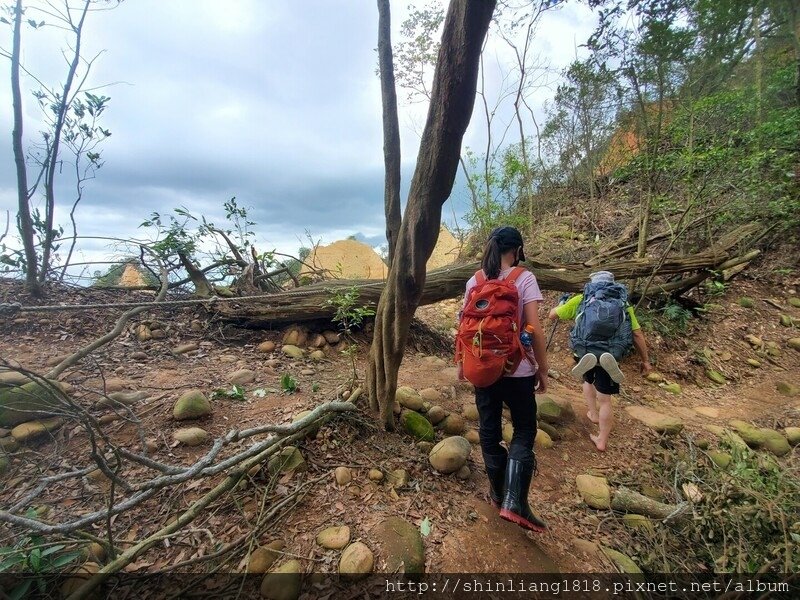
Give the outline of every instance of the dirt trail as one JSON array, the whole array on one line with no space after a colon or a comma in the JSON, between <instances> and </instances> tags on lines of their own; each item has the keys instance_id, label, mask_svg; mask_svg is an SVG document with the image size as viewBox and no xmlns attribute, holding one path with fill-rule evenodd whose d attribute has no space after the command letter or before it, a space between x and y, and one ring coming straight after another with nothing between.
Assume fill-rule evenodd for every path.
<instances>
[{"instance_id":1,"label":"dirt trail","mask_svg":"<svg viewBox=\"0 0 800 600\"><path fill-rule=\"evenodd\" d=\"M736 304L739 294L770 298L774 290L744 286L717 301L724 311L695 326L692 333L672 339L649 338L657 368L668 380L681 382L682 394L674 395L638 375L636 359L625 360L623 394L614 400L616 421L607 453L598 453L588 437L594 427L586 418L579 383L568 376L572 361L566 344L568 327L560 327L551 350L551 366L562 374L547 393L572 405L577 418L562 427L553 448L538 451L539 476L534 479L530 495L531 505L552 526L549 534L530 534L500 519L486 500L487 485L479 448L474 445L470 461L471 476L465 481L433 473L424 454L407 435L384 433L371 428L326 427L317 438L299 444L310 465L307 477L318 477L343 464L353 469L354 481L347 487L335 486L332 476L304 500L291 517L258 540L259 544L282 538L291 554L308 557L305 570L335 570L339 554L317 547L314 535L326 525L348 524L355 538L371 544L376 525L387 516L400 516L418 526L427 518L434 526L425 543L428 572L607 572L610 567L600 557L584 555L575 540L586 539L620 545L600 523L611 515L586 509L577 492L574 477L587 471L635 486L637 473L660 447L661 437L625 413L624 406L641 405L683 419L688 434L708 437L702 426L709 423L723 425L735 417L776 428L800 424L800 397L789 398L776 392L776 381L795 382L800 368L800 353L785 346L789 337L798 337L797 330L776 325L779 311L762 302L747 312ZM230 373L245 368L256 371L256 380L246 386L246 401L215 400L213 417L201 423L213 436L256 423L286 423L298 412L330 399L350 374L349 360L333 348L327 348L325 361L290 361L277 352L265 354L255 350L266 339L280 344L281 333L194 326L202 315L187 310L162 315L167 338L139 343L132 332L95 355L96 362L68 377L80 389L103 387L98 371L124 389L146 389L152 398L140 407L144 433L159 440L158 458L186 463L203 453L201 448L172 447L169 438L178 425L169 418L176 395L195 386L208 392L227 386ZM113 314L99 320L90 314L79 314L62 321L43 317L26 317L14 320L0 344L0 355L41 371L49 359L81 346L109 327ZM442 396L439 405L457 414L475 401L470 386L458 381L449 357L408 352L401 369L399 385L434 389ZM201 486L119 519L130 525L130 539L150 534L206 489ZM240 519L255 510L252 493L244 490L238 500L240 508L224 506L202 524L222 543L244 533L248 525ZM202 538L189 538L172 548L152 552L139 563L141 572L163 568L206 550ZM87 510L97 498L78 488L42 498L57 517L67 511ZM451 328L456 301L419 310L426 324L445 332ZM63 458L80 465L86 457L75 454L76 440L63 429L44 451L57 449ZM408 471L409 484L397 488L367 480L367 472L374 467L386 473L401 468ZM743 338L749 333L780 344L780 356L764 359ZM118 420L107 427L109 434L135 446L139 439L132 425ZM695 358L706 349L710 364L729 379L726 385L712 384ZM300 390L291 396L280 392L279 380L287 372L296 377ZM177 343L194 340L201 348L190 356L175 356L170 351ZM786 312L800 322L800 309L787 307ZM761 359L762 368L752 368L745 360ZM363 347L358 361L362 369L367 350ZM296 480L287 476L280 485L291 486ZM252 394L257 389L267 391L263 398ZM386 566L378 555L376 571Z\"/></svg>"},{"instance_id":2,"label":"dirt trail","mask_svg":"<svg viewBox=\"0 0 800 600\"><path fill-rule=\"evenodd\" d=\"M540 545L539 537L527 533L516 525L499 518L496 510L489 504L474 498L470 501L477 517L474 524L456 531L444 539L442 546L442 560L437 566L442 573L549 573L563 571ZM465 553L464 548L474 549L474 552Z\"/></svg>"}]
</instances>

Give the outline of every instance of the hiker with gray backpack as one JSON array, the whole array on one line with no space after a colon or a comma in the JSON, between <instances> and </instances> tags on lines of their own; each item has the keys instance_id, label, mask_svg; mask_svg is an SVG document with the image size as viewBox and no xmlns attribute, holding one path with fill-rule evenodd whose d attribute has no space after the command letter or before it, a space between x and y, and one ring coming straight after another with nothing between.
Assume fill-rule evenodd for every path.
<instances>
[{"instance_id":1,"label":"hiker with gray backpack","mask_svg":"<svg viewBox=\"0 0 800 600\"><path fill-rule=\"evenodd\" d=\"M618 363L634 346L642 359L642 374L647 375L652 369L649 360L647 344L632 307L628 302L627 288L622 284L615 282L613 274L605 270L591 274L582 294L578 294L550 311L549 319L575 320L575 324L570 334L570 343L576 364L572 371L575 377L583 380L583 393L588 409L587 418L599 426L599 434L589 436L599 451L605 451L613 421L611 396L620 393L619 383L625 378Z\"/></svg>"}]
</instances>

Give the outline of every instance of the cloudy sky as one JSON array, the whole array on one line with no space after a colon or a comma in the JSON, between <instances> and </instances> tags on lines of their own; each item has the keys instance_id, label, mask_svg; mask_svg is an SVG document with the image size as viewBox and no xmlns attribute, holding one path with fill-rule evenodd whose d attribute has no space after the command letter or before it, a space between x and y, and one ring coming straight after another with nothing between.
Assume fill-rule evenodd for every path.
<instances>
[{"instance_id":1,"label":"cloudy sky","mask_svg":"<svg viewBox=\"0 0 800 600\"><path fill-rule=\"evenodd\" d=\"M143 237L138 225L153 211L167 212L178 205L221 222L223 202L233 196L252 212L259 248L296 252L307 232L324 243L358 233L377 246L383 237L383 170L380 90L376 70L377 7L371 0L125 0L116 10L90 15L85 32L86 57L104 50L91 74L91 85L115 83L101 92L112 97L102 123L113 133L102 148L105 165L88 185L77 215L81 236ZM590 10L576 3L546 14L538 30L534 49L556 70L568 64L595 24ZM47 83L63 79L64 63L58 49L65 38L60 32L24 29L24 64ZM10 133L12 129L10 87L7 75L0 78L0 130L7 132L0 150L0 210L16 214L16 186ZM426 106L407 103L400 89L404 193L412 173ZM498 42L488 46L487 79L490 87L500 82L502 65L511 59ZM25 93L26 140L36 138L40 111L29 91ZM111 256L115 251L99 240L82 240L79 260ZM482 147L485 127L476 110L464 145ZM407 0L393 3L393 41L398 42L400 21L409 13ZM451 201L457 216L466 205L465 187L457 184ZM540 107L554 90L544 88L533 98ZM0 47L10 48L11 29L3 27ZM34 82L24 79L24 89L31 90ZM66 225L66 211L57 214ZM454 211L445 206L450 221Z\"/></svg>"}]
</instances>

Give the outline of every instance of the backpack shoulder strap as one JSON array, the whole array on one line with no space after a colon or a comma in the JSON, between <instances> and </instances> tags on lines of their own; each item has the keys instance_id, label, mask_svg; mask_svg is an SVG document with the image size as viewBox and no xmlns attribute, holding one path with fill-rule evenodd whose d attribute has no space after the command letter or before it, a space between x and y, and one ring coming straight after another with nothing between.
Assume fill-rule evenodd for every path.
<instances>
[{"instance_id":1,"label":"backpack shoulder strap","mask_svg":"<svg viewBox=\"0 0 800 600\"><path fill-rule=\"evenodd\" d=\"M474 276L477 284L481 284L485 282L486 280L486 276L483 270L478 270L475 274Z\"/></svg>"},{"instance_id":2,"label":"backpack shoulder strap","mask_svg":"<svg viewBox=\"0 0 800 600\"><path fill-rule=\"evenodd\" d=\"M526 269L518 266L513 269L506 278L506 281L512 284L516 284L516 282L526 271Z\"/></svg>"}]
</instances>

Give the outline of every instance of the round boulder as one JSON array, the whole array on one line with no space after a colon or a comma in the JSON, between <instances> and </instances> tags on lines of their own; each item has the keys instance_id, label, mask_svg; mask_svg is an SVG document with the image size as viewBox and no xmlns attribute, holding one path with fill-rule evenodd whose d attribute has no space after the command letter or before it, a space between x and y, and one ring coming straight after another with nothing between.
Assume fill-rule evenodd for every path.
<instances>
[{"instance_id":1,"label":"round boulder","mask_svg":"<svg viewBox=\"0 0 800 600\"><path fill-rule=\"evenodd\" d=\"M786 427L784 430L787 440L791 446L795 446L800 444L800 427Z\"/></svg>"},{"instance_id":2,"label":"round boulder","mask_svg":"<svg viewBox=\"0 0 800 600\"><path fill-rule=\"evenodd\" d=\"M601 509L610 509L611 491L607 481L604 477L599 477L586 474L577 475L576 482L578 490L586 504L592 508Z\"/></svg>"},{"instance_id":3,"label":"round boulder","mask_svg":"<svg viewBox=\"0 0 800 600\"><path fill-rule=\"evenodd\" d=\"M355 580L360 579L372 572L374 564L374 557L372 552L363 542L356 542L349 545L342 554L339 564L339 573L347 578Z\"/></svg>"},{"instance_id":4,"label":"round boulder","mask_svg":"<svg viewBox=\"0 0 800 600\"><path fill-rule=\"evenodd\" d=\"M469 404L464 406L463 412L463 416L467 419L471 421L479 421L479 415L477 407L475 404Z\"/></svg>"},{"instance_id":5,"label":"round boulder","mask_svg":"<svg viewBox=\"0 0 800 600\"><path fill-rule=\"evenodd\" d=\"M466 427L464 419L461 415L451 413L442 423L442 428L444 432L450 435L459 435L463 433Z\"/></svg>"},{"instance_id":6,"label":"round boulder","mask_svg":"<svg viewBox=\"0 0 800 600\"><path fill-rule=\"evenodd\" d=\"M63 597L67 597L71 595L86 583L86 581L99 572L100 566L98 563L90 561L84 563L80 566L72 570L62 579L63 583L61 585L60 590Z\"/></svg>"},{"instance_id":7,"label":"round boulder","mask_svg":"<svg viewBox=\"0 0 800 600\"><path fill-rule=\"evenodd\" d=\"M438 443L431 451L429 457L429 461L432 467L437 471L444 474L449 474L457 471L466 464L472 448L470 443L463 437L457 436L453 436L445 439Z\"/></svg>"},{"instance_id":8,"label":"round boulder","mask_svg":"<svg viewBox=\"0 0 800 600\"><path fill-rule=\"evenodd\" d=\"M399 469L388 472L386 476L388 483L395 487L403 487L408 484L409 478L407 471L404 469Z\"/></svg>"},{"instance_id":9,"label":"round boulder","mask_svg":"<svg viewBox=\"0 0 800 600\"><path fill-rule=\"evenodd\" d=\"M730 465L732 458L730 454L721 451L713 450L709 450L708 455L712 462L717 466L722 469L726 469Z\"/></svg>"},{"instance_id":10,"label":"round boulder","mask_svg":"<svg viewBox=\"0 0 800 600\"><path fill-rule=\"evenodd\" d=\"M767 428L760 429L764 436L763 448L764 447L776 456L783 456L787 454L791 451L791 447L787 439L777 431Z\"/></svg>"},{"instance_id":11,"label":"round boulder","mask_svg":"<svg viewBox=\"0 0 800 600\"><path fill-rule=\"evenodd\" d=\"M334 474L336 482L338 485L342 486L346 485L352 481L352 473L349 468L344 466L340 466L335 469Z\"/></svg>"},{"instance_id":12,"label":"round boulder","mask_svg":"<svg viewBox=\"0 0 800 600\"><path fill-rule=\"evenodd\" d=\"M176 430L173 434L174 439L181 444L188 446L199 446L203 444L208 440L209 436L208 432L201 428L197 427L192 427L188 428L183 428Z\"/></svg>"},{"instance_id":13,"label":"round boulder","mask_svg":"<svg viewBox=\"0 0 800 600\"><path fill-rule=\"evenodd\" d=\"M11 433L13 440L20 444L30 443L44 439L53 431L59 428L64 423L63 419L56 417L39 420L22 423L12 428Z\"/></svg>"},{"instance_id":14,"label":"round boulder","mask_svg":"<svg viewBox=\"0 0 800 600\"><path fill-rule=\"evenodd\" d=\"M548 449L553 447L553 441L550 435L546 432L538 428L534 442L534 447L541 449Z\"/></svg>"},{"instance_id":15,"label":"round boulder","mask_svg":"<svg viewBox=\"0 0 800 600\"><path fill-rule=\"evenodd\" d=\"M746 422L741 420L732 420L728 423L744 441L749 446L752 448L756 448L760 447L765 443L766 437L765 431Z\"/></svg>"},{"instance_id":16,"label":"round boulder","mask_svg":"<svg viewBox=\"0 0 800 600\"><path fill-rule=\"evenodd\" d=\"M419 528L399 517L389 517L377 526L375 533L375 540L381 547L382 553L386 558L387 571L393 573L425 573L425 557L423 540Z\"/></svg>"},{"instance_id":17,"label":"round boulder","mask_svg":"<svg viewBox=\"0 0 800 600\"><path fill-rule=\"evenodd\" d=\"M255 549L250 555L248 560L247 569L247 573L266 573L272 565L280 556L280 552L286 546L282 540L276 540L266 545Z\"/></svg>"},{"instance_id":18,"label":"round boulder","mask_svg":"<svg viewBox=\"0 0 800 600\"><path fill-rule=\"evenodd\" d=\"M508 422L503 425L502 430L502 439L508 444L510 444L513 437L513 427L512 423Z\"/></svg>"},{"instance_id":19,"label":"round boulder","mask_svg":"<svg viewBox=\"0 0 800 600\"><path fill-rule=\"evenodd\" d=\"M396 399L399 404L404 407L414 411L418 411L422 409L424 400L417 391L410 387L406 386L400 386L396 392Z\"/></svg>"},{"instance_id":20,"label":"round boulder","mask_svg":"<svg viewBox=\"0 0 800 600\"><path fill-rule=\"evenodd\" d=\"M173 348L172 351L174 354L179 355L185 354L199 350L200 346L197 342L190 342L181 344Z\"/></svg>"},{"instance_id":21,"label":"round boulder","mask_svg":"<svg viewBox=\"0 0 800 600\"><path fill-rule=\"evenodd\" d=\"M290 344L286 344L282 346L282 351L285 356L295 359L300 359L304 358L305 353L301 348L295 345Z\"/></svg>"},{"instance_id":22,"label":"round boulder","mask_svg":"<svg viewBox=\"0 0 800 600\"><path fill-rule=\"evenodd\" d=\"M303 346L308 342L308 333L302 327L294 326L288 329L285 333L282 340L284 344L296 346L298 347Z\"/></svg>"},{"instance_id":23,"label":"round boulder","mask_svg":"<svg viewBox=\"0 0 800 600\"><path fill-rule=\"evenodd\" d=\"M426 417L433 425L437 425L443 421L447 417L447 413L443 407L437 405L433 405L426 413Z\"/></svg>"},{"instance_id":24,"label":"round boulder","mask_svg":"<svg viewBox=\"0 0 800 600\"><path fill-rule=\"evenodd\" d=\"M277 455L272 457L268 462L268 470L270 473L281 472L281 473L306 471L308 466L300 450L292 446L287 446Z\"/></svg>"},{"instance_id":25,"label":"round boulder","mask_svg":"<svg viewBox=\"0 0 800 600\"><path fill-rule=\"evenodd\" d=\"M276 344L272 341L268 340L261 343L257 346L257 351L264 353L272 353L276 348Z\"/></svg>"},{"instance_id":26,"label":"round boulder","mask_svg":"<svg viewBox=\"0 0 800 600\"><path fill-rule=\"evenodd\" d=\"M267 573L262 581L260 588L261 596L269 600L295 600L299 597L301 589L302 573L302 567L298 560L293 559L288 561L270 573Z\"/></svg>"},{"instance_id":27,"label":"round boulder","mask_svg":"<svg viewBox=\"0 0 800 600\"><path fill-rule=\"evenodd\" d=\"M401 415L401 423L407 432L414 437L420 440L432 442L435 438L433 426L425 417L414 411L404 411Z\"/></svg>"},{"instance_id":28,"label":"round boulder","mask_svg":"<svg viewBox=\"0 0 800 600\"><path fill-rule=\"evenodd\" d=\"M229 375L228 380L231 384L238 385L243 385L251 383L255 381L256 377L255 371L248 369L241 369L234 372Z\"/></svg>"},{"instance_id":29,"label":"round boulder","mask_svg":"<svg viewBox=\"0 0 800 600\"><path fill-rule=\"evenodd\" d=\"M349 526L337 526L327 528L317 534L316 539L317 544L324 548L338 550L344 548L349 544L351 535Z\"/></svg>"},{"instance_id":30,"label":"round boulder","mask_svg":"<svg viewBox=\"0 0 800 600\"><path fill-rule=\"evenodd\" d=\"M434 444L432 442L424 441L419 441L416 445L419 450L425 453L429 453L431 449L432 449Z\"/></svg>"},{"instance_id":31,"label":"round boulder","mask_svg":"<svg viewBox=\"0 0 800 600\"><path fill-rule=\"evenodd\" d=\"M202 391L195 389L186 392L180 396L175 405L173 411L173 416L175 420L184 420L195 419L205 417L211 414L212 410L211 404Z\"/></svg>"},{"instance_id":32,"label":"round boulder","mask_svg":"<svg viewBox=\"0 0 800 600\"><path fill-rule=\"evenodd\" d=\"M536 412L538 419L554 424L557 424L561 422L562 408L552 397L544 395L536 398Z\"/></svg>"}]
</instances>

